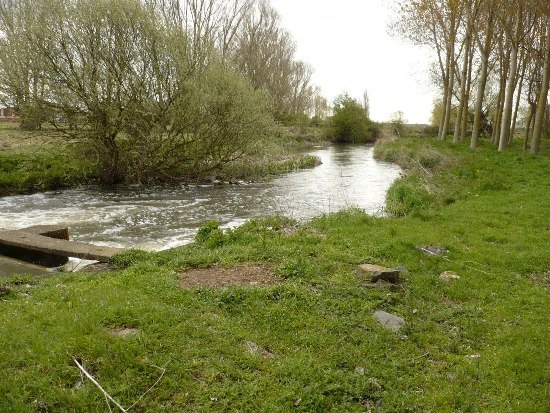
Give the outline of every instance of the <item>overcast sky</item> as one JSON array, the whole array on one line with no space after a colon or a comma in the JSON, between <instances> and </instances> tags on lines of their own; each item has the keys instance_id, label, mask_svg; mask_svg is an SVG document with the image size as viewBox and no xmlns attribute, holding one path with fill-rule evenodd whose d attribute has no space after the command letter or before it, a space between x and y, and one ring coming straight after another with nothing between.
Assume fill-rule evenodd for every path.
<instances>
[{"instance_id":1,"label":"overcast sky","mask_svg":"<svg viewBox=\"0 0 550 413\"><path fill-rule=\"evenodd\" d=\"M425 52L398 39L390 36L387 32L387 26L391 13L391 0L271 0L271 5L281 13L284 27L291 32L297 44L297 57L313 66L315 71L313 79L315 84L321 87L323 95L331 101L342 92L346 91L353 97L360 99L366 88L370 96L371 118L376 121L387 121L393 112L403 111L407 120L412 123L429 123L434 95L432 87L429 83L428 68L429 58Z\"/></svg>"}]
</instances>

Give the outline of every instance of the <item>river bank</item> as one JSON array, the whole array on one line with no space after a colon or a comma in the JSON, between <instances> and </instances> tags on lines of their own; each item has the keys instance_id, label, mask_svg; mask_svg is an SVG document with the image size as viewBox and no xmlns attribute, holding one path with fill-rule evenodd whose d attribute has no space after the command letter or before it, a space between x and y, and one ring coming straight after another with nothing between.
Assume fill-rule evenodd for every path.
<instances>
[{"instance_id":1,"label":"river bank","mask_svg":"<svg viewBox=\"0 0 550 413\"><path fill-rule=\"evenodd\" d=\"M22 194L100 184L99 160L91 156L84 156L84 146L78 139L70 138L46 126L41 131L21 131L17 122L0 123L0 196ZM227 164L222 168L198 174L190 174L186 176L167 177L147 180L143 185L150 186L157 184L207 184L213 181L230 182L242 180L255 181L270 175L279 175L300 169L318 167L319 159L299 153L313 145L328 145L317 128L309 127L298 128L281 126L272 140L263 144L248 156Z\"/></svg>"},{"instance_id":2,"label":"river bank","mask_svg":"<svg viewBox=\"0 0 550 413\"><path fill-rule=\"evenodd\" d=\"M410 172L391 189L387 200L400 218L376 218L356 209L325 215L302 224L283 218L256 219L232 230L205 226L194 244L162 253L129 252L114 259L120 270L102 275L60 274L38 280L31 277L11 277L2 287L0 374L0 410L27 412L41 410L105 411L105 397L82 375L72 359L77 359L120 404L130 406L149 390L135 407L142 410L306 412L316 411L379 412L433 411L538 412L549 409L550 377L548 352L550 312L548 271L549 229L542 218L550 213L548 199L549 155L534 158L514 148L501 155L489 147L473 152L466 146L421 140L402 140L377 147L378 156L402 163ZM262 271L277 279L262 287L203 288L186 284L191 269L216 270L246 266L248 275ZM366 263L403 268L401 285L375 286L356 276L357 266ZM380 310L402 317L406 324L396 333L383 329L372 316Z\"/></svg>"},{"instance_id":3,"label":"river bank","mask_svg":"<svg viewBox=\"0 0 550 413\"><path fill-rule=\"evenodd\" d=\"M0 198L0 228L17 229L46 223L70 227L71 240L116 247L144 249L150 251L169 249L193 242L198 229L207 222L215 221L224 228L234 228L251 219L274 215L288 216L301 223L316 216L356 206L374 215L383 213L387 190L399 176L401 169L395 164L374 160L372 147L340 145L314 149L308 152L308 156L322 160L321 166L311 169L301 169L252 182L243 182L233 185L216 184L114 188L91 186L75 189L44 192L32 195L11 196ZM0 276L8 274L0 268Z\"/></svg>"}]
</instances>

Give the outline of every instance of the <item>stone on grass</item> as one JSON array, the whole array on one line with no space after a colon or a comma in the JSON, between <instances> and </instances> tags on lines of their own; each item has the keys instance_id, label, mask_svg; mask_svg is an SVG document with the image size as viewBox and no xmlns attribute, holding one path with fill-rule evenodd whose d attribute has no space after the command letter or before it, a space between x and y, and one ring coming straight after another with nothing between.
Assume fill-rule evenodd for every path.
<instances>
[{"instance_id":1,"label":"stone on grass","mask_svg":"<svg viewBox=\"0 0 550 413\"><path fill-rule=\"evenodd\" d=\"M364 376L365 374L365 368L360 366L356 367L354 371L356 375Z\"/></svg>"},{"instance_id":2,"label":"stone on grass","mask_svg":"<svg viewBox=\"0 0 550 413\"><path fill-rule=\"evenodd\" d=\"M395 284L399 282L400 271L395 269L386 268L378 265L368 264L363 264L358 267L357 272L358 276L364 278L373 283L376 283L381 280Z\"/></svg>"},{"instance_id":3,"label":"stone on grass","mask_svg":"<svg viewBox=\"0 0 550 413\"><path fill-rule=\"evenodd\" d=\"M5 296L7 296L11 294L12 292L11 288L7 286L0 286L0 297Z\"/></svg>"},{"instance_id":4,"label":"stone on grass","mask_svg":"<svg viewBox=\"0 0 550 413\"><path fill-rule=\"evenodd\" d=\"M402 318L384 311L376 311L373 316L376 321L384 328L391 331L396 333L405 326L405 320Z\"/></svg>"},{"instance_id":5,"label":"stone on grass","mask_svg":"<svg viewBox=\"0 0 550 413\"><path fill-rule=\"evenodd\" d=\"M453 272L449 271L444 271L446 272L441 273L439 277L439 279L446 282L450 282L460 280L460 276L457 274Z\"/></svg>"},{"instance_id":6,"label":"stone on grass","mask_svg":"<svg viewBox=\"0 0 550 413\"><path fill-rule=\"evenodd\" d=\"M449 252L448 251L445 247L441 246L435 246L428 245L424 246L417 246L416 248L430 256L437 255L445 255Z\"/></svg>"}]
</instances>

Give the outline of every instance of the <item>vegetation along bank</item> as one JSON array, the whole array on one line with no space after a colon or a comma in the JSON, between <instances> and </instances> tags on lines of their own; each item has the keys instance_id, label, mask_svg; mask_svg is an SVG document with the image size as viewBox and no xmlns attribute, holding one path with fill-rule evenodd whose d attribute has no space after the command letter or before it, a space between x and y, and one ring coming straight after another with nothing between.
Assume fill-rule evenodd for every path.
<instances>
[{"instance_id":1,"label":"vegetation along bank","mask_svg":"<svg viewBox=\"0 0 550 413\"><path fill-rule=\"evenodd\" d=\"M321 217L302 225L281 217L252 221L234 230L220 230L214 222L200 230L194 245L159 253L129 252L115 258L116 271L98 275L63 273L40 279L22 276L2 280L0 314L2 322L0 362L0 411L105 411L108 405L102 392L83 375L75 360L85 368L119 404L141 411L334 411L541 412L550 409L549 331L550 311L548 250L550 229L543 217L550 213L547 195L550 158L547 152L535 158L515 148L500 154L484 144L473 153L464 143L452 147L443 142L404 139L376 146L379 158L397 161L408 169L407 176L395 183L388 196L388 209L401 218L374 218L356 209ZM367 263L402 269L400 284L373 284L357 275L357 265ZM402 318L394 332L383 328L372 316L378 310ZM206 275L248 284L215 288L220 284L200 285Z\"/></svg>"}]
</instances>

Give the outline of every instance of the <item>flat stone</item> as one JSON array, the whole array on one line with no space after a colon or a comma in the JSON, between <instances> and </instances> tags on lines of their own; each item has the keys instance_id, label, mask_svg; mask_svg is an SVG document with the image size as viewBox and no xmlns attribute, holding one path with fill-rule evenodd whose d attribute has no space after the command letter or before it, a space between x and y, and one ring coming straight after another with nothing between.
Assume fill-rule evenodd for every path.
<instances>
[{"instance_id":1,"label":"flat stone","mask_svg":"<svg viewBox=\"0 0 550 413\"><path fill-rule=\"evenodd\" d=\"M457 274L453 272L449 271L444 271L446 272L441 273L439 277L439 279L446 282L450 282L460 280L460 276Z\"/></svg>"},{"instance_id":2,"label":"flat stone","mask_svg":"<svg viewBox=\"0 0 550 413\"><path fill-rule=\"evenodd\" d=\"M405 326L406 321L402 318L387 312L383 311L376 311L373 316L376 321L384 328L391 331L396 333Z\"/></svg>"},{"instance_id":3,"label":"flat stone","mask_svg":"<svg viewBox=\"0 0 550 413\"><path fill-rule=\"evenodd\" d=\"M368 264L363 264L358 267L357 271L357 275L368 280L373 283L376 283L380 280L396 284L399 282L400 270L387 268L378 265Z\"/></svg>"},{"instance_id":4,"label":"flat stone","mask_svg":"<svg viewBox=\"0 0 550 413\"><path fill-rule=\"evenodd\" d=\"M416 248L430 256L437 255L445 255L449 252L448 251L445 247L441 246L435 246L428 245L424 246L417 246Z\"/></svg>"}]
</instances>

